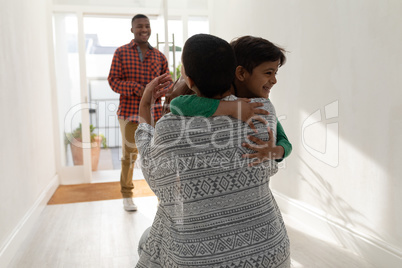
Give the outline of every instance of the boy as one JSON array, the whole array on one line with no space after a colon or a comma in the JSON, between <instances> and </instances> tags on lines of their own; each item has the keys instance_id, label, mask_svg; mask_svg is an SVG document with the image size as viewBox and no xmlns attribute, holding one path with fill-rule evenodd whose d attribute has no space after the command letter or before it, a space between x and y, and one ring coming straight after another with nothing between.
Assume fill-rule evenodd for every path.
<instances>
[{"instance_id":1,"label":"boy","mask_svg":"<svg viewBox=\"0 0 402 268\"><path fill-rule=\"evenodd\" d=\"M160 76L147 85L140 104L140 123L135 136L141 158L141 167L145 178L160 201L153 225L144 233L139 246L140 258L136 268L189 267L265 267L288 268L290 264L289 242L281 215L269 187L270 176L273 168L268 165L249 166L246 160L240 155L251 151L241 146L245 136L254 132L247 125L240 121L229 117L219 116L213 118L176 116L170 113L162 117L153 129L150 109L154 101L162 92L166 82L166 76ZM233 50L226 41L212 35L200 34L189 38L184 45L182 57L183 66L182 75L188 87L201 97L231 101L238 99L230 93L230 87L235 75L236 64ZM263 108L270 114L260 116L267 122L273 133L277 133L275 111L269 100L263 99ZM267 137L267 129L261 122L256 122L257 134ZM274 134L271 139L275 141Z\"/></svg>"},{"instance_id":2,"label":"boy","mask_svg":"<svg viewBox=\"0 0 402 268\"><path fill-rule=\"evenodd\" d=\"M230 43L233 48L237 59L237 65L235 79L232 89L232 93L241 98L268 98L271 88L277 83L276 76L277 70L286 62L286 58L284 54L284 50L265 39L251 36L244 36ZM238 107L239 103L221 101L193 96L181 96L172 100L171 105L171 113L186 116L206 116L229 115L233 117L245 120L248 117L241 114L252 114L251 108L245 105ZM254 158L258 158L250 165L256 165L267 159L275 159L278 163L291 154L292 146L289 142L281 124L277 120L277 141L276 146L270 141L265 142L253 136L248 137L257 145L244 143L244 146L258 152L251 154L247 154L243 157Z\"/></svg>"}]
</instances>

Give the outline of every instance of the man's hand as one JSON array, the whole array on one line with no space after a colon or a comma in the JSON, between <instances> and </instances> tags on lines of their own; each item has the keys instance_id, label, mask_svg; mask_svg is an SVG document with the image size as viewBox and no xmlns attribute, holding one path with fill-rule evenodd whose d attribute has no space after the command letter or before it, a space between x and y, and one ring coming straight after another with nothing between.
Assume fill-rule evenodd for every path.
<instances>
[{"instance_id":1,"label":"man's hand","mask_svg":"<svg viewBox=\"0 0 402 268\"><path fill-rule=\"evenodd\" d=\"M274 142L273 134L272 130L268 127L269 141L264 141L256 137L252 136L248 136L249 140L256 144L242 143L243 147L256 151L256 153L246 154L242 155L243 158L247 158L251 159L256 158L253 162L248 165L251 166L255 166L265 161L273 159L281 159L284 154L284 148L281 146L277 146Z\"/></svg>"}]
</instances>

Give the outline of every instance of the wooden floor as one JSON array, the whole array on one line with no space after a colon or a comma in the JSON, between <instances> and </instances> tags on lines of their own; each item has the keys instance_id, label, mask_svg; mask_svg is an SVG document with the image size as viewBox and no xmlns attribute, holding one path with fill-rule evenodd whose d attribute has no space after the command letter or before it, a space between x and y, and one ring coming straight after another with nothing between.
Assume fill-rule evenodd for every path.
<instances>
[{"instance_id":1,"label":"wooden floor","mask_svg":"<svg viewBox=\"0 0 402 268\"><path fill-rule=\"evenodd\" d=\"M26 241L17 254L9 267L14 268L38 268L79 267L85 268L96 267L115 268L134 267L138 259L137 246L140 236L145 229L152 224L153 218L156 212L157 202L156 197L144 197L134 199L138 207L138 212L127 212L122 208L122 199L114 200L47 206L43 212L40 219ZM310 234L308 229L284 214L284 218L291 242L292 268L333 268L374 268L359 257L331 244L326 243Z\"/></svg>"}]
</instances>

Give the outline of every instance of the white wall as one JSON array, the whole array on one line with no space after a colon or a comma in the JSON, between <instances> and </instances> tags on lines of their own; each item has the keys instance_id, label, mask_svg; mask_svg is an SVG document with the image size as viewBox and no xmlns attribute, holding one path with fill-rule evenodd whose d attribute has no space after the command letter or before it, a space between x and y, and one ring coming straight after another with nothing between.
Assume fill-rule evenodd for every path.
<instances>
[{"instance_id":1,"label":"white wall","mask_svg":"<svg viewBox=\"0 0 402 268\"><path fill-rule=\"evenodd\" d=\"M337 242L372 260L376 264L382 263L381 267L401 267L402 263L402 164L401 140L402 124L402 84L400 79L402 71L402 1L396 0L383 1L371 0L358 1L284 0L280 1L266 0L232 1L216 0L210 2L212 15L211 32L229 41L238 36L247 35L261 36L282 46L287 50L288 61L279 72L278 83L274 88L271 97L279 115L286 118L282 123L294 147L293 153L286 162L286 166L272 179L272 187L278 195L282 210L295 216ZM393 255L392 260L381 260L380 258Z\"/></svg>"},{"instance_id":2,"label":"white wall","mask_svg":"<svg viewBox=\"0 0 402 268\"><path fill-rule=\"evenodd\" d=\"M32 1L28 0L17 0L13 1L1 1L0 16L0 120L2 128L0 132L1 147L0 164L0 267L7 263L13 252L12 248L18 247L18 241L24 239L24 234L29 231L29 227L40 212L46 200L57 184L52 116L52 100L49 70L49 49L48 45L49 31L49 13L47 1L43 0Z\"/></svg>"}]
</instances>

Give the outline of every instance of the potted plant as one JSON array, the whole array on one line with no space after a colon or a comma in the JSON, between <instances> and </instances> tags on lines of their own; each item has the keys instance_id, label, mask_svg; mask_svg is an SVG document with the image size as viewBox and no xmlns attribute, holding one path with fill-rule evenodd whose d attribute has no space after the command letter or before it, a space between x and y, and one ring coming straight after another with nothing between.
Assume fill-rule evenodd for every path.
<instances>
[{"instance_id":1,"label":"potted plant","mask_svg":"<svg viewBox=\"0 0 402 268\"><path fill-rule=\"evenodd\" d=\"M71 133L66 133L66 145L70 144L72 155L74 165L83 165L83 159L82 136L82 126L81 124ZM94 132L95 128L91 123L90 127L91 143L91 157L92 171L96 171L98 167L99 159L101 145L102 143L103 148L107 148L106 142L106 138L101 134L98 135Z\"/></svg>"}]
</instances>

